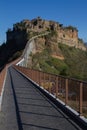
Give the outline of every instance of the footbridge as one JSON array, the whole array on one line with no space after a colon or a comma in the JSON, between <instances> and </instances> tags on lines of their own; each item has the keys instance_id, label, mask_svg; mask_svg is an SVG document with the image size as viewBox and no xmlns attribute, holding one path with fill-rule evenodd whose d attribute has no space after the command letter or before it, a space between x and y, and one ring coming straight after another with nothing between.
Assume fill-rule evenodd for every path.
<instances>
[{"instance_id":1,"label":"footbridge","mask_svg":"<svg viewBox=\"0 0 87 130\"><path fill-rule=\"evenodd\" d=\"M0 110L1 108L0 117L0 130L87 130L87 83L85 82L74 79L67 78L62 76L54 75L47 73L27 68L27 61L29 60L28 57L30 53L33 48L34 47L30 45L32 41L34 46L34 44L33 40L38 37L31 38L27 45L23 54L19 59L12 63L6 66L4 70L2 71L0 79L1 78L4 82L0 82L0 86L4 86L0 89L1 94L0 99ZM30 47L31 46L31 49L29 49Z\"/></svg>"}]
</instances>

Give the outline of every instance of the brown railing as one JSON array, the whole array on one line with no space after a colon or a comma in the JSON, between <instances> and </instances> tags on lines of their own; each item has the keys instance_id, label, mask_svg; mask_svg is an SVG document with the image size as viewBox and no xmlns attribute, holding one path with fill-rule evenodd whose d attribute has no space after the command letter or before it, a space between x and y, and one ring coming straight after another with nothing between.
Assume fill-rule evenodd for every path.
<instances>
[{"instance_id":1,"label":"brown railing","mask_svg":"<svg viewBox=\"0 0 87 130\"><path fill-rule=\"evenodd\" d=\"M10 65L18 63L19 60L20 62L21 58L19 58L11 62L5 66L3 68L1 72L0 73L0 95L1 97L2 87L3 89L3 84L4 82L7 69Z\"/></svg>"},{"instance_id":2,"label":"brown railing","mask_svg":"<svg viewBox=\"0 0 87 130\"><path fill-rule=\"evenodd\" d=\"M30 69L18 66L16 66L14 67L23 73L27 76L34 81L40 85L38 86L43 86L44 88L45 89L50 92L50 93L54 95L65 103L65 105L67 105L74 109L75 110L80 114L78 115L85 115L83 116L87 117L87 82L83 82L78 80L67 78L61 76L49 74L50 73L45 73L43 72Z\"/></svg>"},{"instance_id":3,"label":"brown railing","mask_svg":"<svg viewBox=\"0 0 87 130\"><path fill-rule=\"evenodd\" d=\"M0 73L0 95L1 97L1 93L2 89L5 76L6 72L6 66Z\"/></svg>"}]
</instances>

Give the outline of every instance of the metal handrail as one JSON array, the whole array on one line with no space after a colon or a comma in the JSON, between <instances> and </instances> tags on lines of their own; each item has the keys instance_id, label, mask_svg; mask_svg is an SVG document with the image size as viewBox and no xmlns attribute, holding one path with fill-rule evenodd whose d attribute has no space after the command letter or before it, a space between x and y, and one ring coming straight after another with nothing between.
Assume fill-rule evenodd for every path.
<instances>
[{"instance_id":1,"label":"metal handrail","mask_svg":"<svg viewBox=\"0 0 87 130\"><path fill-rule=\"evenodd\" d=\"M78 115L82 115L87 116L87 95L86 97L87 91L87 82L76 80L75 80L71 78L66 78L62 76L50 74L51 73L46 73L41 71L35 70L30 69L25 67L15 66L15 68L19 70L27 76L32 80L38 84L38 85L43 87L57 98L58 98L64 102L67 107L67 105L69 106L74 109L74 110L78 112Z\"/></svg>"}]
</instances>

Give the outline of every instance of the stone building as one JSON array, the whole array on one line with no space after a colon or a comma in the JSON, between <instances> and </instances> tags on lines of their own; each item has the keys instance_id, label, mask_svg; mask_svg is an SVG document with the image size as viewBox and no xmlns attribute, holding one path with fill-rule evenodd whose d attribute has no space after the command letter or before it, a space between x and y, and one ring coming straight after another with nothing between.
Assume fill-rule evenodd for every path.
<instances>
[{"instance_id":1,"label":"stone building","mask_svg":"<svg viewBox=\"0 0 87 130\"><path fill-rule=\"evenodd\" d=\"M29 36L30 32L36 32L41 33L39 32L44 33L46 31L55 31L57 35L56 34L57 38L57 42L60 43L62 43L67 45L69 46L73 46L80 49L85 50L86 50L86 48L83 43L80 43L78 39L78 30L74 27L71 26L65 27L61 24L57 23L59 22L45 20L40 18L41 17L37 17L37 18L30 20L24 20L19 23L14 24L13 26L13 30L8 30L7 33L7 41L14 39L15 40L17 44L23 44L28 40L29 40L27 36L28 34Z\"/></svg>"}]
</instances>

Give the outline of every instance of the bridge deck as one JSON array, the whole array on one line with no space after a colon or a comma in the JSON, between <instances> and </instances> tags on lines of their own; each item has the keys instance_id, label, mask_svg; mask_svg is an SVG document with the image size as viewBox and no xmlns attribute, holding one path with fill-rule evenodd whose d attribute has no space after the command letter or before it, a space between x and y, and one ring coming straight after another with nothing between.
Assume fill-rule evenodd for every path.
<instances>
[{"instance_id":1,"label":"bridge deck","mask_svg":"<svg viewBox=\"0 0 87 130\"><path fill-rule=\"evenodd\" d=\"M2 111L0 114L0 130L83 130L65 114L48 99L29 81L20 74L15 70L13 68L9 68L8 71L6 80L5 89L3 97Z\"/></svg>"}]
</instances>

